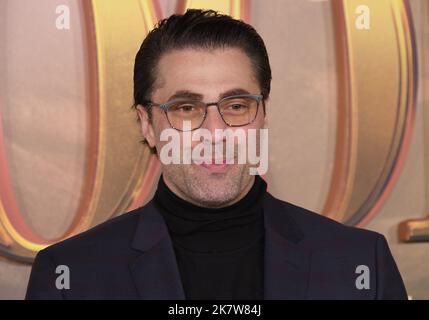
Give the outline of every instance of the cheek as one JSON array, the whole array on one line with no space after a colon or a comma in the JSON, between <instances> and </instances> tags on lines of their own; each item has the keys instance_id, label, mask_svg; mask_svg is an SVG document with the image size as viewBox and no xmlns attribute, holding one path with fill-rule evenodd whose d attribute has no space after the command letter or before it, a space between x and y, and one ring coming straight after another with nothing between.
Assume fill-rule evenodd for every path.
<instances>
[{"instance_id":1,"label":"cheek","mask_svg":"<svg viewBox=\"0 0 429 320\"><path fill-rule=\"evenodd\" d=\"M255 119L251 124L246 127L246 129L257 129L264 128L265 126L265 119L266 119L264 114L263 107L260 107L259 111L258 109L258 113Z\"/></svg>"}]
</instances>

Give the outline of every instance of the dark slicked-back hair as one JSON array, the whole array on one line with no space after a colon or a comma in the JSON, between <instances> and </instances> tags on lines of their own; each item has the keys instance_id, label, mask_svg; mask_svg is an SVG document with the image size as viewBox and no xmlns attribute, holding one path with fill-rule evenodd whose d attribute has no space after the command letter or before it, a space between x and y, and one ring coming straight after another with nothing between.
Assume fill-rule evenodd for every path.
<instances>
[{"instance_id":1,"label":"dark slicked-back hair","mask_svg":"<svg viewBox=\"0 0 429 320\"><path fill-rule=\"evenodd\" d=\"M220 14L212 10L206 10L188 9L184 15L174 15L160 21L144 40L135 58L134 77L134 107L140 104L146 106L151 97L157 74L157 66L161 56L173 50L191 48L211 50L221 48L237 48L242 50L251 60L255 76L260 86L264 100L268 98L270 92L271 72L267 51L262 39L253 27L243 21L234 19L227 15Z\"/></svg>"}]
</instances>

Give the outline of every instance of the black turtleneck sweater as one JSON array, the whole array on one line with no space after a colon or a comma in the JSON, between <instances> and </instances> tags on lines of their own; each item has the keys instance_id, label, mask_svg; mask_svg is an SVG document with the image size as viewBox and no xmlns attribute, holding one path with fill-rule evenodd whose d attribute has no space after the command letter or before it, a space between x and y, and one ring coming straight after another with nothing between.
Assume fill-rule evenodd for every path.
<instances>
[{"instance_id":1,"label":"black turtleneck sweater","mask_svg":"<svg viewBox=\"0 0 429 320\"><path fill-rule=\"evenodd\" d=\"M186 201L174 194L166 185L161 175L154 199L166 222L172 240L185 293L186 299L263 299L264 277L264 222L262 202L266 189L266 182L261 178L255 175L255 181L249 192L239 201L229 206L221 208L206 208L197 206Z\"/></svg>"}]
</instances>

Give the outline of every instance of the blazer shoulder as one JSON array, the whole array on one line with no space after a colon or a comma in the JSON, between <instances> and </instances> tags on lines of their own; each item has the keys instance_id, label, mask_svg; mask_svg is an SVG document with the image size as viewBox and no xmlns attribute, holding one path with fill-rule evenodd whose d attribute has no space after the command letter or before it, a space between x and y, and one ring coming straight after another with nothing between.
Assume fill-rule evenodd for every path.
<instances>
[{"instance_id":1,"label":"blazer shoulder","mask_svg":"<svg viewBox=\"0 0 429 320\"><path fill-rule=\"evenodd\" d=\"M117 247L121 244L130 246L129 244L133 236L138 223L139 218L144 212L145 205L143 206L110 219L95 226L83 232L54 244L42 250L39 254L55 255L79 251L83 249L96 248L101 248L106 249L110 247L112 249Z\"/></svg>"},{"instance_id":2,"label":"blazer shoulder","mask_svg":"<svg viewBox=\"0 0 429 320\"><path fill-rule=\"evenodd\" d=\"M296 224L303 234L303 236L309 240L320 241L325 240L354 242L369 243L373 244L378 240L385 237L384 236L374 231L346 225L315 212L292 203L278 199L270 195L272 199L271 201L276 202L276 206L289 216Z\"/></svg>"}]
</instances>

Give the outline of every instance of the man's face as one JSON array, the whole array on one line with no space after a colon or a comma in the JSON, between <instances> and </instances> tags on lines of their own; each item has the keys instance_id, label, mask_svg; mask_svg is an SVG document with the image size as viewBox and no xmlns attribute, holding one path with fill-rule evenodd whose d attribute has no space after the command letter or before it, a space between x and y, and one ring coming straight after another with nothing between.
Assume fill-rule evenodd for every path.
<instances>
[{"instance_id":1,"label":"man's face","mask_svg":"<svg viewBox=\"0 0 429 320\"><path fill-rule=\"evenodd\" d=\"M195 49L189 49L175 50L161 57L158 65L157 78L151 100L155 103L164 103L170 101L172 96L181 91L187 91L201 95L204 102L217 102L224 93L238 89L256 95L260 95L260 88L254 74L250 59L245 53L238 49L228 48L215 50ZM232 204L242 198L252 186L254 178L249 172L249 163L239 164L236 157L233 164L210 165L186 164L162 164L163 176L168 187L180 197L192 203L205 207L221 207ZM215 129L244 130L247 136L248 129L259 129L264 127L265 118L261 101L255 120L251 123L242 127L230 127L224 123L215 105L208 107L206 117L201 128L209 130L212 134L213 140L209 141L212 146L213 153L211 158L215 159L215 150L216 144L223 144L223 150L226 150L226 139L215 139ZM141 121L143 134L151 147L155 146L159 154L161 149L169 142L160 140L162 130L172 128L163 110L157 107L152 107L152 121L148 120L147 114L143 107L139 106L138 110ZM191 145L191 149L202 142L194 140ZM182 139L185 133L179 132Z\"/></svg>"}]
</instances>

